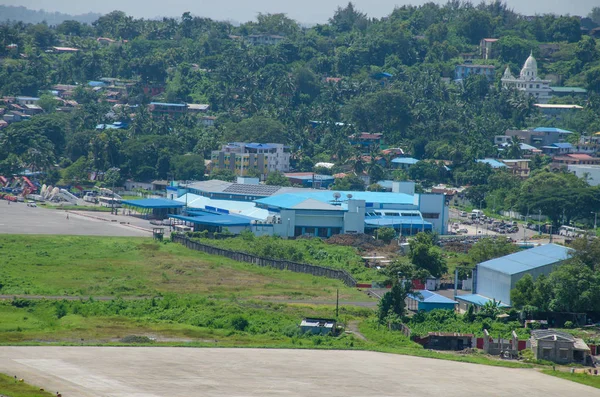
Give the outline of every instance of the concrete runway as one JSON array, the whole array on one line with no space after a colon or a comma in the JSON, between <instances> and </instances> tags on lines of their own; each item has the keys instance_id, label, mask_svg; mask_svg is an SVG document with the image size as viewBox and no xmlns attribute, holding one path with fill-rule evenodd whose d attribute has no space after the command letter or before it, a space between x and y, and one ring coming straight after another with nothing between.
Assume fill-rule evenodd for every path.
<instances>
[{"instance_id":1,"label":"concrete runway","mask_svg":"<svg viewBox=\"0 0 600 397\"><path fill-rule=\"evenodd\" d=\"M149 222L125 216L116 216L104 213L88 212L89 216L85 216L69 212L69 217L67 221L67 212L60 210L47 209L36 207L29 207L24 203L12 203L8 205L8 201L0 200L0 234L39 234L72 235L115 236L150 237L153 233L120 224L119 221L130 222L136 225L142 222L146 228L152 227ZM113 218L119 220L116 222L110 222L94 219L95 216L107 219Z\"/></svg>"},{"instance_id":2,"label":"concrete runway","mask_svg":"<svg viewBox=\"0 0 600 397\"><path fill-rule=\"evenodd\" d=\"M58 391L65 397L130 397L251 396L326 396L330 397L353 396L381 397L386 396L454 397L485 396L558 396L600 396L600 390L545 375L529 369L512 369L380 353L355 351L330 351L255 349L178 348L157 347L153 348L83 347L0 347L0 372L21 378L54 393Z\"/></svg>"}]
</instances>

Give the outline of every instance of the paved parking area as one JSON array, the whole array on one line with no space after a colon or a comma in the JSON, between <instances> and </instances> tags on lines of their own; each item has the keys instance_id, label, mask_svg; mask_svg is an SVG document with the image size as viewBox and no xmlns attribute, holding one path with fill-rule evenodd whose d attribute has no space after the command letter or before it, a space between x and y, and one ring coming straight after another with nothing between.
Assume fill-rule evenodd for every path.
<instances>
[{"instance_id":1,"label":"paved parking area","mask_svg":"<svg viewBox=\"0 0 600 397\"><path fill-rule=\"evenodd\" d=\"M347 351L252 349L184 348L55 347L0 347L0 371L11 376L15 375L54 393L58 391L65 397L109 397L272 396L378 396L443 396L447 397L492 396L561 396L600 396L600 390L552 377L527 369L512 369L372 352Z\"/></svg>"},{"instance_id":2,"label":"paved parking area","mask_svg":"<svg viewBox=\"0 0 600 397\"><path fill-rule=\"evenodd\" d=\"M13 203L9 205L7 201L0 200L0 234L40 234L73 235L118 236L139 236L147 237L152 236L151 232L120 224L121 221L128 222L136 226L151 227L148 221L125 216L111 216L118 221L112 222L96 219L97 216L109 220L110 214L103 213L87 212L86 216L71 212L68 213L70 219L67 219L67 212L60 210L55 210L36 207L29 207L24 203Z\"/></svg>"}]
</instances>

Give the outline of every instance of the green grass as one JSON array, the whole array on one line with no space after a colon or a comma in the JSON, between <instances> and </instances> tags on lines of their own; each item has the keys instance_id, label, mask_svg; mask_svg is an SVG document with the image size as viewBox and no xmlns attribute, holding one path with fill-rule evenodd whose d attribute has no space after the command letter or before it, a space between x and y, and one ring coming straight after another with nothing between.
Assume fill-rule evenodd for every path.
<instances>
[{"instance_id":1,"label":"green grass","mask_svg":"<svg viewBox=\"0 0 600 397\"><path fill-rule=\"evenodd\" d=\"M371 299L355 289L346 287L341 281L256 266L198 252L168 241L159 243L147 238L71 236L34 236L0 235L0 249L3 253L0 271L0 294L10 295L93 296L152 296L171 293L186 294L196 294L217 298L249 298L275 300L306 300L335 301L336 289L340 290L340 300L367 301Z\"/></svg>"},{"instance_id":2,"label":"green grass","mask_svg":"<svg viewBox=\"0 0 600 397\"><path fill-rule=\"evenodd\" d=\"M551 370L542 370L542 373L553 376L563 379L579 383L596 388L600 388L600 376L593 376L585 374L580 373L576 373L572 374L568 372L555 371Z\"/></svg>"},{"instance_id":3,"label":"green grass","mask_svg":"<svg viewBox=\"0 0 600 397\"><path fill-rule=\"evenodd\" d=\"M57 205L42 203L44 204L39 204L39 207L43 208L59 210L81 211L98 212L111 212L111 207L91 206L67 205Z\"/></svg>"},{"instance_id":4,"label":"green grass","mask_svg":"<svg viewBox=\"0 0 600 397\"><path fill-rule=\"evenodd\" d=\"M380 277L376 270L365 267L362 259L356 248L328 244L319 238L309 239L286 240L268 236L259 237L247 236L240 236L218 240L203 238L197 240L203 243L221 248L240 251L260 256L305 263L346 270L354 276L358 281L369 282Z\"/></svg>"},{"instance_id":5,"label":"green grass","mask_svg":"<svg viewBox=\"0 0 600 397\"><path fill-rule=\"evenodd\" d=\"M40 388L28 384L24 382L15 382L14 377L8 376L0 373L0 395L4 395L10 397L51 397L55 395L45 391L40 391Z\"/></svg>"}]
</instances>

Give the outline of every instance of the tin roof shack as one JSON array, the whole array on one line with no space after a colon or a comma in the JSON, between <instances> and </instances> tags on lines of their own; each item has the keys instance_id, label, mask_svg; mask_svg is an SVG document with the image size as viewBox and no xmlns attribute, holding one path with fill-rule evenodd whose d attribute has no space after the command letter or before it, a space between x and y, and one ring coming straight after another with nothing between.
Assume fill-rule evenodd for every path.
<instances>
[{"instance_id":1,"label":"tin roof shack","mask_svg":"<svg viewBox=\"0 0 600 397\"><path fill-rule=\"evenodd\" d=\"M474 335L472 334L453 333L433 332L429 332L426 337L414 341L424 346L424 348L437 350L460 351L473 346L473 341Z\"/></svg>"},{"instance_id":2,"label":"tin roof shack","mask_svg":"<svg viewBox=\"0 0 600 397\"><path fill-rule=\"evenodd\" d=\"M336 330L336 320L332 319L306 318L301 321L300 328L302 333L309 333L317 335L324 335L335 334Z\"/></svg>"},{"instance_id":3,"label":"tin roof shack","mask_svg":"<svg viewBox=\"0 0 600 397\"><path fill-rule=\"evenodd\" d=\"M581 339L575 337L567 333L553 330L533 330L531 337L531 348L536 359L541 359L563 364L572 363L586 364L591 353L590 349L586 343Z\"/></svg>"}]
</instances>

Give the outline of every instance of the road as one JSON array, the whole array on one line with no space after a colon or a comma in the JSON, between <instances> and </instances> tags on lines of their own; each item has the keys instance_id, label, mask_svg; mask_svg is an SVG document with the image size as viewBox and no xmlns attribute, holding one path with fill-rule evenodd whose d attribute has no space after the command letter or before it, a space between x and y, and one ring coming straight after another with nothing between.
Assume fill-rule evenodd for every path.
<instances>
[{"instance_id":1,"label":"road","mask_svg":"<svg viewBox=\"0 0 600 397\"><path fill-rule=\"evenodd\" d=\"M556 397L573 396L600 397L600 390L545 375L530 369L513 369L364 351L350 351L206 348L130 347L0 347L0 371L44 388L54 393L58 391L65 397L146 397L287 396L328 396L332 397L351 396L380 397L384 396L457 397L493 396L497 397L530 396Z\"/></svg>"},{"instance_id":2,"label":"road","mask_svg":"<svg viewBox=\"0 0 600 397\"><path fill-rule=\"evenodd\" d=\"M8 201L0 200L0 234L38 234L71 235L114 236L148 237L152 236L150 222L132 217L121 215L117 216L98 212L87 212L56 210L37 207L29 207L24 203L11 203L9 206Z\"/></svg>"}]
</instances>

